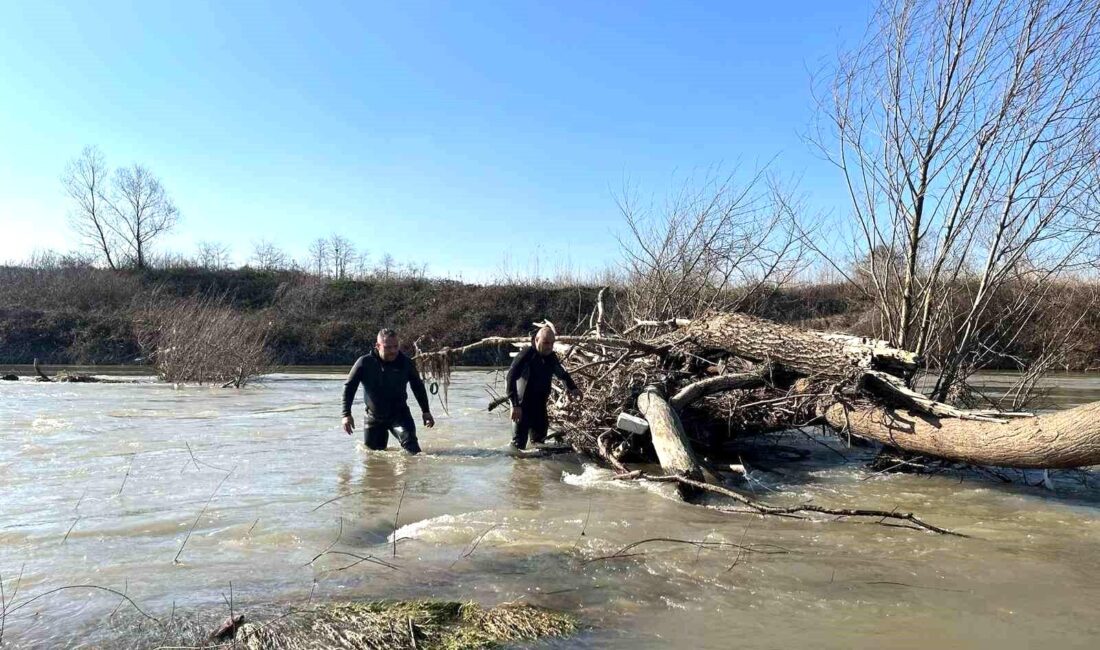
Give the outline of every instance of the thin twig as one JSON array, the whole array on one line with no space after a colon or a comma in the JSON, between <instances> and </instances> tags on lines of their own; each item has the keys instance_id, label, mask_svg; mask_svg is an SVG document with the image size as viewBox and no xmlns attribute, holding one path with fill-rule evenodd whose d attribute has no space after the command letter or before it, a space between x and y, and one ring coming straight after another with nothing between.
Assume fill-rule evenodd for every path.
<instances>
[{"instance_id":1,"label":"thin twig","mask_svg":"<svg viewBox=\"0 0 1100 650\"><path fill-rule=\"evenodd\" d=\"M502 524L494 524L488 528L475 538L471 547L468 551L464 553L451 564L449 568L453 568L460 560L471 556L488 533L497 528Z\"/></svg>"},{"instance_id":2,"label":"thin twig","mask_svg":"<svg viewBox=\"0 0 1100 650\"><path fill-rule=\"evenodd\" d=\"M125 602L126 594L128 591L128 580L124 581L123 599L121 599L116 607L108 617L108 620L112 619L117 613L121 607Z\"/></svg>"},{"instance_id":3,"label":"thin twig","mask_svg":"<svg viewBox=\"0 0 1100 650\"><path fill-rule=\"evenodd\" d=\"M407 486L407 478L403 483L401 494L397 506L393 527L393 544L392 557L396 558L397 548L397 529L398 521L403 500Z\"/></svg>"},{"instance_id":4,"label":"thin twig","mask_svg":"<svg viewBox=\"0 0 1100 650\"><path fill-rule=\"evenodd\" d=\"M727 568L726 573L730 572L740 562L744 541L754 521L750 520L742 534L739 544L738 554L736 556L732 564Z\"/></svg>"},{"instance_id":5,"label":"thin twig","mask_svg":"<svg viewBox=\"0 0 1100 650\"><path fill-rule=\"evenodd\" d=\"M61 544L65 544L70 535L72 531L80 520L81 516L78 515L68 529L61 543Z\"/></svg>"},{"instance_id":6,"label":"thin twig","mask_svg":"<svg viewBox=\"0 0 1100 650\"><path fill-rule=\"evenodd\" d=\"M587 526L589 522L592 509L592 497L590 496L588 505L588 509L585 520L582 526L582 528L571 550L575 550L579 544L580 538L585 536Z\"/></svg>"},{"instance_id":7,"label":"thin twig","mask_svg":"<svg viewBox=\"0 0 1100 650\"><path fill-rule=\"evenodd\" d=\"M343 518L342 515L339 519L339 527L338 534L334 540L321 552L316 555L308 562L303 565L303 567L312 565L315 561L329 551L340 542L342 536L343 524Z\"/></svg>"},{"instance_id":8,"label":"thin twig","mask_svg":"<svg viewBox=\"0 0 1100 650\"><path fill-rule=\"evenodd\" d=\"M182 553L194 529L224 482L227 480L236 468L235 465L218 484L204 505L202 509L191 526L173 561L174 564L179 562L178 558Z\"/></svg>"},{"instance_id":9,"label":"thin twig","mask_svg":"<svg viewBox=\"0 0 1100 650\"><path fill-rule=\"evenodd\" d=\"M362 556L352 553L344 551L327 551L321 555L341 555L356 558L358 561L352 564L337 569L325 571L330 573L346 569L355 566L360 563L367 562L380 565L393 570L401 570L401 567L382 560L372 555Z\"/></svg>"},{"instance_id":10,"label":"thin twig","mask_svg":"<svg viewBox=\"0 0 1100 650\"><path fill-rule=\"evenodd\" d=\"M353 496L372 493L375 490L360 490L332 498L322 503L311 510L312 513L323 507L342 499Z\"/></svg>"},{"instance_id":11,"label":"thin twig","mask_svg":"<svg viewBox=\"0 0 1100 650\"><path fill-rule=\"evenodd\" d=\"M7 614L11 614L46 596L65 590L74 589L90 589L99 590L114 594L121 597L132 605L136 611L146 618L155 622L161 625L161 621L155 617L150 615L143 610L130 598L126 594L113 589L97 585L85 584L79 585L69 585L55 588L33 597L6 611Z\"/></svg>"},{"instance_id":12,"label":"thin twig","mask_svg":"<svg viewBox=\"0 0 1100 650\"><path fill-rule=\"evenodd\" d=\"M195 456L188 442L185 441L185 445L191 458L197 469L201 469L200 465L202 465L215 470L223 472L227 472L231 471L224 468L218 467L203 461L199 461Z\"/></svg>"},{"instance_id":13,"label":"thin twig","mask_svg":"<svg viewBox=\"0 0 1100 650\"><path fill-rule=\"evenodd\" d=\"M789 554L790 550L771 544L761 545L765 547L770 547L774 550L763 550L751 547L746 547L730 542L714 542L687 540L675 538L657 537L641 540L630 544L609 555L588 559L584 564L613 559L636 556L640 554L628 554L628 551L645 544L660 542L685 544L705 548L727 548L731 547L746 551L767 554Z\"/></svg>"},{"instance_id":14,"label":"thin twig","mask_svg":"<svg viewBox=\"0 0 1100 650\"><path fill-rule=\"evenodd\" d=\"M922 529L941 534L963 537L969 536L924 522L912 513L902 513L873 509L838 509L806 504L798 506L782 507L769 506L755 501L725 488L677 475L659 476L650 475L640 471L633 471L628 474L615 476L615 478L648 480L660 482L677 482L728 497L751 508L759 514L772 515L782 515L801 512L813 512L843 517L880 517L907 521Z\"/></svg>"},{"instance_id":15,"label":"thin twig","mask_svg":"<svg viewBox=\"0 0 1100 650\"><path fill-rule=\"evenodd\" d=\"M120 487L116 497L121 495L130 474L134 460L136 456L136 452L131 454L130 455L130 459L124 479Z\"/></svg>"}]
</instances>

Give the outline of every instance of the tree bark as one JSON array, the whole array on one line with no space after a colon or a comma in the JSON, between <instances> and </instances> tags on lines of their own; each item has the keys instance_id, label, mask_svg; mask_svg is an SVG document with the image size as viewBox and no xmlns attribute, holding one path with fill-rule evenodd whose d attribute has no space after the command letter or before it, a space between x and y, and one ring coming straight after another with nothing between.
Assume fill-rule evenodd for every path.
<instances>
[{"instance_id":1,"label":"tree bark","mask_svg":"<svg viewBox=\"0 0 1100 650\"><path fill-rule=\"evenodd\" d=\"M698 481L704 481L703 472L691 448L678 416L661 394L653 389L647 389L639 395L637 401L639 409L649 424L652 441L662 468L669 474L681 476ZM681 497L686 499L694 496L696 489L686 484L677 484Z\"/></svg>"},{"instance_id":2,"label":"tree bark","mask_svg":"<svg viewBox=\"0 0 1100 650\"><path fill-rule=\"evenodd\" d=\"M692 322L684 331L705 346L725 349L738 356L758 362L770 361L800 374L825 378L846 379L870 369L881 369L897 372L911 371L918 366L919 360L914 353L896 348L881 340L807 330L737 313L725 313Z\"/></svg>"},{"instance_id":3,"label":"tree bark","mask_svg":"<svg viewBox=\"0 0 1100 650\"><path fill-rule=\"evenodd\" d=\"M765 384L763 374L756 372L737 373L715 376L695 382L684 387L675 394L669 401L670 406L675 410L679 411L694 402L710 394L732 390L739 390L759 387Z\"/></svg>"},{"instance_id":4,"label":"tree bark","mask_svg":"<svg viewBox=\"0 0 1100 650\"><path fill-rule=\"evenodd\" d=\"M906 451L973 464L1022 468L1054 469L1100 465L1100 402L1092 402L1075 408L1034 417L1000 423L944 418L905 409L890 409L882 407L852 407L837 403L826 410L825 417L829 424L836 429L850 431L851 435L891 445Z\"/></svg>"}]
</instances>

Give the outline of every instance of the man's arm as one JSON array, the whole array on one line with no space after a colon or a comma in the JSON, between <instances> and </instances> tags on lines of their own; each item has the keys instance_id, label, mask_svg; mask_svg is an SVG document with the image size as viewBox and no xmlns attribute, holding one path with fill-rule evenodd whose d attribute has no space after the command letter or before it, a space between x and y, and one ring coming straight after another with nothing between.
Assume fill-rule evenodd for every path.
<instances>
[{"instance_id":1,"label":"man's arm","mask_svg":"<svg viewBox=\"0 0 1100 650\"><path fill-rule=\"evenodd\" d=\"M524 367L533 348L529 347L520 351L513 360L506 376L506 393L513 407L518 407L520 404L517 382L521 378Z\"/></svg>"},{"instance_id":2,"label":"man's arm","mask_svg":"<svg viewBox=\"0 0 1100 650\"><path fill-rule=\"evenodd\" d=\"M571 392L578 390L578 387L568 372L564 367L555 353L554 356L554 362L552 368L552 373L562 381L565 383L567 390Z\"/></svg>"},{"instance_id":3,"label":"man's arm","mask_svg":"<svg viewBox=\"0 0 1100 650\"><path fill-rule=\"evenodd\" d=\"M430 410L427 392L422 379L413 360L408 357L408 381L416 399L421 408L424 425L430 428L434 427L435 422Z\"/></svg>"},{"instance_id":4,"label":"man's arm","mask_svg":"<svg viewBox=\"0 0 1100 650\"><path fill-rule=\"evenodd\" d=\"M422 413L430 413L430 406L426 389L422 379L413 360L409 357L408 362L408 383L421 409Z\"/></svg>"},{"instance_id":5,"label":"man's arm","mask_svg":"<svg viewBox=\"0 0 1100 650\"><path fill-rule=\"evenodd\" d=\"M360 357L355 363L349 373L344 385L343 391L342 414L345 418L351 416L351 408L360 384L362 374L363 364L365 357Z\"/></svg>"}]
</instances>

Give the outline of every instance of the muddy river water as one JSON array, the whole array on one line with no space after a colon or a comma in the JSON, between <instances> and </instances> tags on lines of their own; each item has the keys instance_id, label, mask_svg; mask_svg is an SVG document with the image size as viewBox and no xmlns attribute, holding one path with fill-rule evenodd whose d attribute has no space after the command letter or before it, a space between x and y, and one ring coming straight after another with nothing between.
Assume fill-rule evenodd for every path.
<instances>
[{"instance_id":1,"label":"muddy river water","mask_svg":"<svg viewBox=\"0 0 1100 650\"><path fill-rule=\"evenodd\" d=\"M177 612L223 618L231 583L235 610L264 613L301 603L358 598L444 598L494 604L516 600L575 613L586 629L570 639L539 642L535 647L680 648L1097 648L1100 636L1100 472L1052 473L1053 489L978 477L875 474L863 465L871 452L830 437L825 445L792 434L783 461L753 465L744 489L767 501L906 510L969 536L962 538L860 522L766 518L677 503L665 488L609 480L609 473L569 453L533 460L508 455L509 425L503 413L487 414L485 385L500 378L483 370L458 371L449 389L449 414L432 398L439 425L419 432L424 454L408 457L392 443L389 452L371 452L339 429L340 372L279 373L241 391L165 385L146 377L133 384L0 383L0 578L7 601L2 648L156 646L130 605L101 589L59 587L97 584L126 594L147 613L162 618ZM1079 375L1054 378L1053 401L1064 406L1100 399L1100 377ZM650 541L617 558L605 558L628 545L653 537L708 542L707 546ZM983 380L993 388L1006 379L991 374ZM395 568L357 558L380 557Z\"/></svg>"}]
</instances>

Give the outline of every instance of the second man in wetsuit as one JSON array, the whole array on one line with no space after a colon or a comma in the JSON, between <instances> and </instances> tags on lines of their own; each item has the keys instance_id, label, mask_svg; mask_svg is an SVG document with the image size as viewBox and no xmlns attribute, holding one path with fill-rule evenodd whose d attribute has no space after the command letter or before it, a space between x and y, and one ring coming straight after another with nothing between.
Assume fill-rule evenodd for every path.
<instances>
[{"instance_id":1,"label":"second man in wetsuit","mask_svg":"<svg viewBox=\"0 0 1100 650\"><path fill-rule=\"evenodd\" d=\"M564 382L571 397L578 397L581 393L554 351L555 333L550 327L542 327L534 338L534 344L517 354L507 374L507 395L512 405L511 419L514 423L512 444L519 449L525 449L529 438L532 442L540 443L545 440L549 426L547 403L551 390L551 380L554 375Z\"/></svg>"},{"instance_id":2,"label":"second man in wetsuit","mask_svg":"<svg viewBox=\"0 0 1100 650\"><path fill-rule=\"evenodd\" d=\"M434 419L430 411L427 391L413 361L399 350L397 333L391 329L384 329L378 333L375 348L370 354L360 357L353 366L344 385L343 396L343 428L350 436L354 430L355 424L351 408L360 384L364 387L367 414L366 418L365 445L372 450L386 450L389 434L393 434L408 453L415 454L421 451L416 435L416 426L407 404L406 386L410 387L421 409L424 426L430 428L434 426Z\"/></svg>"}]
</instances>

